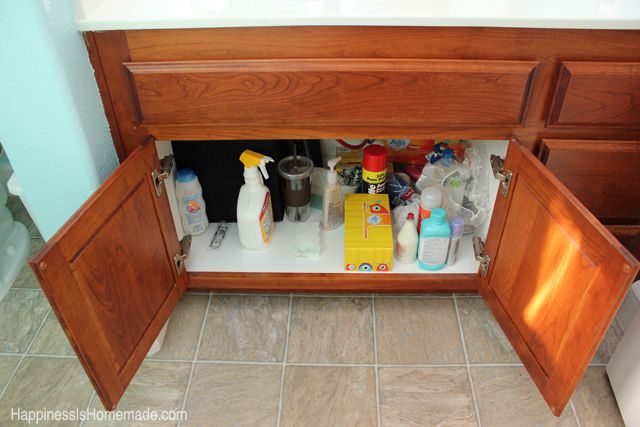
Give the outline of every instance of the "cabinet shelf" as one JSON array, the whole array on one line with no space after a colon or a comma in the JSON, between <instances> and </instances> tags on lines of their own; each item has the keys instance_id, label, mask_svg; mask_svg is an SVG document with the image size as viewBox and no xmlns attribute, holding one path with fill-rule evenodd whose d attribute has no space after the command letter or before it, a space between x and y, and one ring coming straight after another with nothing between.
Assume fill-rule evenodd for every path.
<instances>
[{"instance_id":1,"label":"cabinet shelf","mask_svg":"<svg viewBox=\"0 0 640 427\"><path fill-rule=\"evenodd\" d=\"M192 272L232 272L255 273L339 273L361 276L364 280L370 272L344 272L344 226L328 232L321 231L321 253L319 257L297 257L295 253L295 233L296 225L285 218L283 221L277 223L272 243L266 250L258 251L249 250L242 247L239 240L237 223L230 223L227 236L221 248L215 251L209 249L209 244L218 224L211 224L206 232L193 238L191 249L187 262L187 271ZM431 272L420 269L417 262L408 265L399 263L394 258L392 270L383 274L423 274L428 275L450 273L475 274L478 269L478 262L474 259L471 234L462 239L456 264L435 272ZM314 215L318 215L317 210Z\"/></svg>"}]
</instances>

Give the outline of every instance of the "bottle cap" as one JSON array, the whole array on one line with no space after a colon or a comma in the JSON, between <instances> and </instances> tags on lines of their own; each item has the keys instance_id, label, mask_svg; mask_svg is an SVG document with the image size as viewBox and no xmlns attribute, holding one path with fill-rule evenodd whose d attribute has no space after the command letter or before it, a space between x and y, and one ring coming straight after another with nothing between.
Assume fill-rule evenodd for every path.
<instances>
[{"instance_id":1,"label":"bottle cap","mask_svg":"<svg viewBox=\"0 0 640 427\"><path fill-rule=\"evenodd\" d=\"M407 218L405 219L413 221L414 219L414 214L412 213L408 213Z\"/></svg>"},{"instance_id":2,"label":"bottle cap","mask_svg":"<svg viewBox=\"0 0 640 427\"><path fill-rule=\"evenodd\" d=\"M364 148L363 169L370 171L375 172L386 170L387 156L387 151L385 147L380 145L369 145Z\"/></svg>"},{"instance_id":3,"label":"bottle cap","mask_svg":"<svg viewBox=\"0 0 640 427\"><path fill-rule=\"evenodd\" d=\"M430 218L436 223L442 223L444 222L446 217L446 213L444 209L440 208L434 208L431 210L431 214Z\"/></svg>"},{"instance_id":4,"label":"bottle cap","mask_svg":"<svg viewBox=\"0 0 640 427\"><path fill-rule=\"evenodd\" d=\"M176 178L177 182L189 182L195 179L196 177L195 172L190 168L182 168L177 171Z\"/></svg>"},{"instance_id":5,"label":"bottle cap","mask_svg":"<svg viewBox=\"0 0 640 427\"><path fill-rule=\"evenodd\" d=\"M430 209L440 207L442 202L442 191L437 187L433 186L431 187L427 187L423 189L421 194L420 201L421 207L425 209Z\"/></svg>"},{"instance_id":6,"label":"bottle cap","mask_svg":"<svg viewBox=\"0 0 640 427\"><path fill-rule=\"evenodd\" d=\"M457 217L453 217L450 222L451 232L451 237L462 237L464 229L464 222L463 218Z\"/></svg>"}]
</instances>

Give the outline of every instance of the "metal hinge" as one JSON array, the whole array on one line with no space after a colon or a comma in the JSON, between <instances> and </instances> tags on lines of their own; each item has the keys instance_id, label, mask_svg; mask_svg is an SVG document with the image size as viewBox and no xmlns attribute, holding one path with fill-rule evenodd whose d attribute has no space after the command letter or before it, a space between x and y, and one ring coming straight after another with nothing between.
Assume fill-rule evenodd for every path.
<instances>
[{"instance_id":1,"label":"metal hinge","mask_svg":"<svg viewBox=\"0 0 640 427\"><path fill-rule=\"evenodd\" d=\"M484 243L480 237L476 236L473 239L473 246L474 250L475 258L480 264L481 268L481 273L483 278L486 278L490 262L490 257L484 253Z\"/></svg>"},{"instance_id":2,"label":"metal hinge","mask_svg":"<svg viewBox=\"0 0 640 427\"><path fill-rule=\"evenodd\" d=\"M174 155L169 155L164 157L160 161L160 169L156 169L151 172L151 174L155 187L156 193L158 197L162 195L163 189L162 182L167 179L168 179L173 168L174 164Z\"/></svg>"},{"instance_id":3,"label":"metal hinge","mask_svg":"<svg viewBox=\"0 0 640 427\"><path fill-rule=\"evenodd\" d=\"M173 258L176 270L179 276L185 268L185 261L189 254L192 241L192 237L190 234L184 236L180 241L180 252L176 254Z\"/></svg>"},{"instance_id":4,"label":"metal hinge","mask_svg":"<svg viewBox=\"0 0 640 427\"><path fill-rule=\"evenodd\" d=\"M512 172L508 170L503 168L504 160L500 156L496 155L491 155L490 160L491 165L494 177L500 181L501 181L501 192L504 197L507 197L508 195L510 185L512 176Z\"/></svg>"}]
</instances>

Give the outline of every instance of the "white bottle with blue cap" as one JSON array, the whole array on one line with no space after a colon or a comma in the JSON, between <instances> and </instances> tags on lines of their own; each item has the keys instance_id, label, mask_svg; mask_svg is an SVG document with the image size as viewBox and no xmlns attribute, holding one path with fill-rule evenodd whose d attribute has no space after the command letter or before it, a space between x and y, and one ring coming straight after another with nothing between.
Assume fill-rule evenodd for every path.
<instances>
[{"instance_id":1,"label":"white bottle with blue cap","mask_svg":"<svg viewBox=\"0 0 640 427\"><path fill-rule=\"evenodd\" d=\"M206 206L202 194L202 188L193 170L189 168L185 168L177 170L176 183L176 195L180 208L180 215L184 232L188 234L196 235L204 233L207 229L208 225L208 218L206 212Z\"/></svg>"}]
</instances>

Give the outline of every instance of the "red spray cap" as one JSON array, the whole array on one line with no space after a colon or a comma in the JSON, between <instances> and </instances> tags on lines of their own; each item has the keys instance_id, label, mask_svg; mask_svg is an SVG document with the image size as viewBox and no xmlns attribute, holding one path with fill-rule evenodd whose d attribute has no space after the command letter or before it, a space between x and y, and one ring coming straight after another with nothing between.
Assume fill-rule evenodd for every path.
<instances>
[{"instance_id":1,"label":"red spray cap","mask_svg":"<svg viewBox=\"0 0 640 427\"><path fill-rule=\"evenodd\" d=\"M385 147L380 145L369 145L364 149L363 168L372 172L376 172L386 170L387 156L387 151Z\"/></svg>"}]
</instances>

